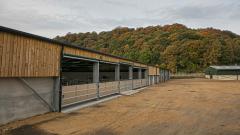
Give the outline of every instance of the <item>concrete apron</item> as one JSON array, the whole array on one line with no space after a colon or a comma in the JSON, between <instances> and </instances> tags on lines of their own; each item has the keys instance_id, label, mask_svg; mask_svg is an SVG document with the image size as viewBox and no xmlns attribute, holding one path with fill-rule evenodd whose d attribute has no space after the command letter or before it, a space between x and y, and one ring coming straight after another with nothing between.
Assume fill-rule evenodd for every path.
<instances>
[{"instance_id":1,"label":"concrete apron","mask_svg":"<svg viewBox=\"0 0 240 135\"><path fill-rule=\"evenodd\" d=\"M142 88L131 90L126 91L119 93L121 94L109 96L99 99L100 100L91 101L81 104L76 104L69 107L63 108L61 112L64 113L70 113L78 110L81 109L88 107L89 107L105 102L118 98L122 96L128 96L138 93L147 88L148 87L142 87Z\"/></svg>"}]
</instances>

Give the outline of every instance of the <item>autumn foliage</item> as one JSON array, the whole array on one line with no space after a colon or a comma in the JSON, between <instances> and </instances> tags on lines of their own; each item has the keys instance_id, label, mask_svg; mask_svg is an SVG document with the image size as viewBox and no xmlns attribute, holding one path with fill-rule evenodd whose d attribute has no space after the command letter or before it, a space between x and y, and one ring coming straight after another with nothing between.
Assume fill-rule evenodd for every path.
<instances>
[{"instance_id":1,"label":"autumn foliage","mask_svg":"<svg viewBox=\"0 0 240 135\"><path fill-rule=\"evenodd\" d=\"M240 64L240 36L228 31L223 31L211 28L203 29L191 29L181 24L172 24L174 25L156 26L151 26L143 28L136 28L136 29L124 27L119 27L111 31L96 33L97 32L77 33L69 33L62 37L58 36L54 39L62 41L74 43L82 47L86 47L119 56L142 62L148 64L157 64L164 68L168 68L173 72L186 72L190 73L195 72L200 72L210 65L231 65Z\"/></svg>"}]
</instances>

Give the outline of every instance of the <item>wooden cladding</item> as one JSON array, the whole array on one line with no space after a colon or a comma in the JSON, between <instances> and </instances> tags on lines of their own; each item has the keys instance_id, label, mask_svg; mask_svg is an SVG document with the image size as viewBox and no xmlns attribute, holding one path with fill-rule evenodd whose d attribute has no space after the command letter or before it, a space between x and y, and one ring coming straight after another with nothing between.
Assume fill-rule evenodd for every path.
<instances>
[{"instance_id":1,"label":"wooden cladding","mask_svg":"<svg viewBox=\"0 0 240 135\"><path fill-rule=\"evenodd\" d=\"M95 59L109 62L113 62L117 63L119 62L132 63L132 62L125 60L120 59L108 56L101 54L99 54L92 52L84 50L82 50L70 47L64 47L64 52L65 54L69 54L83 57Z\"/></svg>"},{"instance_id":2,"label":"wooden cladding","mask_svg":"<svg viewBox=\"0 0 240 135\"><path fill-rule=\"evenodd\" d=\"M139 67L147 68L148 67L149 71L149 75L155 75L159 74L159 69L153 66L149 66L136 62L132 62L132 61L115 57L79 48L73 47L56 42L52 42L48 40L44 40L33 37L26 36L19 34L7 32L0 31L0 77L50 77L59 76L60 72L61 52L63 46L63 53L73 55L84 57L91 59L95 59L108 62L119 63L127 63L134 66Z\"/></svg>"},{"instance_id":3,"label":"wooden cladding","mask_svg":"<svg viewBox=\"0 0 240 135\"><path fill-rule=\"evenodd\" d=\"M149 71L149 75L157 75L156 72L157 69L160 69L153 66L148 66Z\"/></svg>"},{"instance_id":4,"label":"wooden cladding","mask_svg":"<svg viewBox=\"0 0 240 135\"><path fill-rule=\"evenodd\" d=\"M135 62L137 63L130 61L126 60L112 57L101 54L96 54L98 53L91 52L84 50L82 50L70 47L64 47L64 53L67 54L79 56L89 58L105 61L109 62L120 63L129 63L127 64L139 67L147 68L147 65L142 64Z\"/></svg>"},{"instance_id":5,"label":"wooden cladding","mask_svg":"<svg viewBox=\"0 0 240 135\"><path fill-rule=\"evenodd\" d=\"M156 75L160 75L160 69L158 68L156 68Z\"/></svg>"},{"instance_id":6,"label":"wooden cladding","mask_svg":"<svg viewBox=\"0 0 240 135\"><path fill-rule=\"evenodd\" d=\"M46 42L18 35L6 33L4 32L0 32L0 77L40 77L55 76L59 76L60 57L61 47L61 46L56 45Z\"/></svg>"}]
</instances>

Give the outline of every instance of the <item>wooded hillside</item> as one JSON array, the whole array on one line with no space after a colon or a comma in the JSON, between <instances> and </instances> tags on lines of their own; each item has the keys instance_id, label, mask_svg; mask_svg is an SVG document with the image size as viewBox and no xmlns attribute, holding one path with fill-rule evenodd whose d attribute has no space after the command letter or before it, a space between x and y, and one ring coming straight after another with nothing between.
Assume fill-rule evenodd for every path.
<instances>
[{"instance_id":1,"label":"wooded hillside","mask_svg":"<svg viewBox=\"0 0 240 135\"><path fill-rule=\"evenodd\" d=\"M228 31L223 31L211 28L203 29L191 29L181 24L172 24L174 25L156 26L151 26L143 28L135 28L137 29L123 27L119 27L111 31L98 33L94 32L80 33L69 33L62 37L57 36L55 39L57 40L74 43L80 46L97 50L115 55L150 64L157 64L164 68L168 68L173 72L200 72L210 65L231 65L240 64L240 36Z\"/></svg>"}]
</instances>

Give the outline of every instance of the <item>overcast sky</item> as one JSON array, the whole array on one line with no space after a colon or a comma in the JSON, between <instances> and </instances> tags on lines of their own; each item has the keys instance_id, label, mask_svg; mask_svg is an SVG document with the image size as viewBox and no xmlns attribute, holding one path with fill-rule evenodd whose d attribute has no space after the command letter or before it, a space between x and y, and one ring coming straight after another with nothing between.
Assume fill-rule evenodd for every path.
<instances>
[{"instance_id":1,"label":"overcast sky","mask_svg":"<svg viewBox=\"0 0 240 135\"><path fill-rule=\"evenodd\" d=\"M47 37L53 38L57 35L64 35L68 32L108 31L119 26L136 27L142 27L152 25L162 25L176 23L181 23L192 28L201 28L212 27L225 30L230 30L240 35L240 0L0 0L0 25Z\"/></svg>"}]
</instances>

